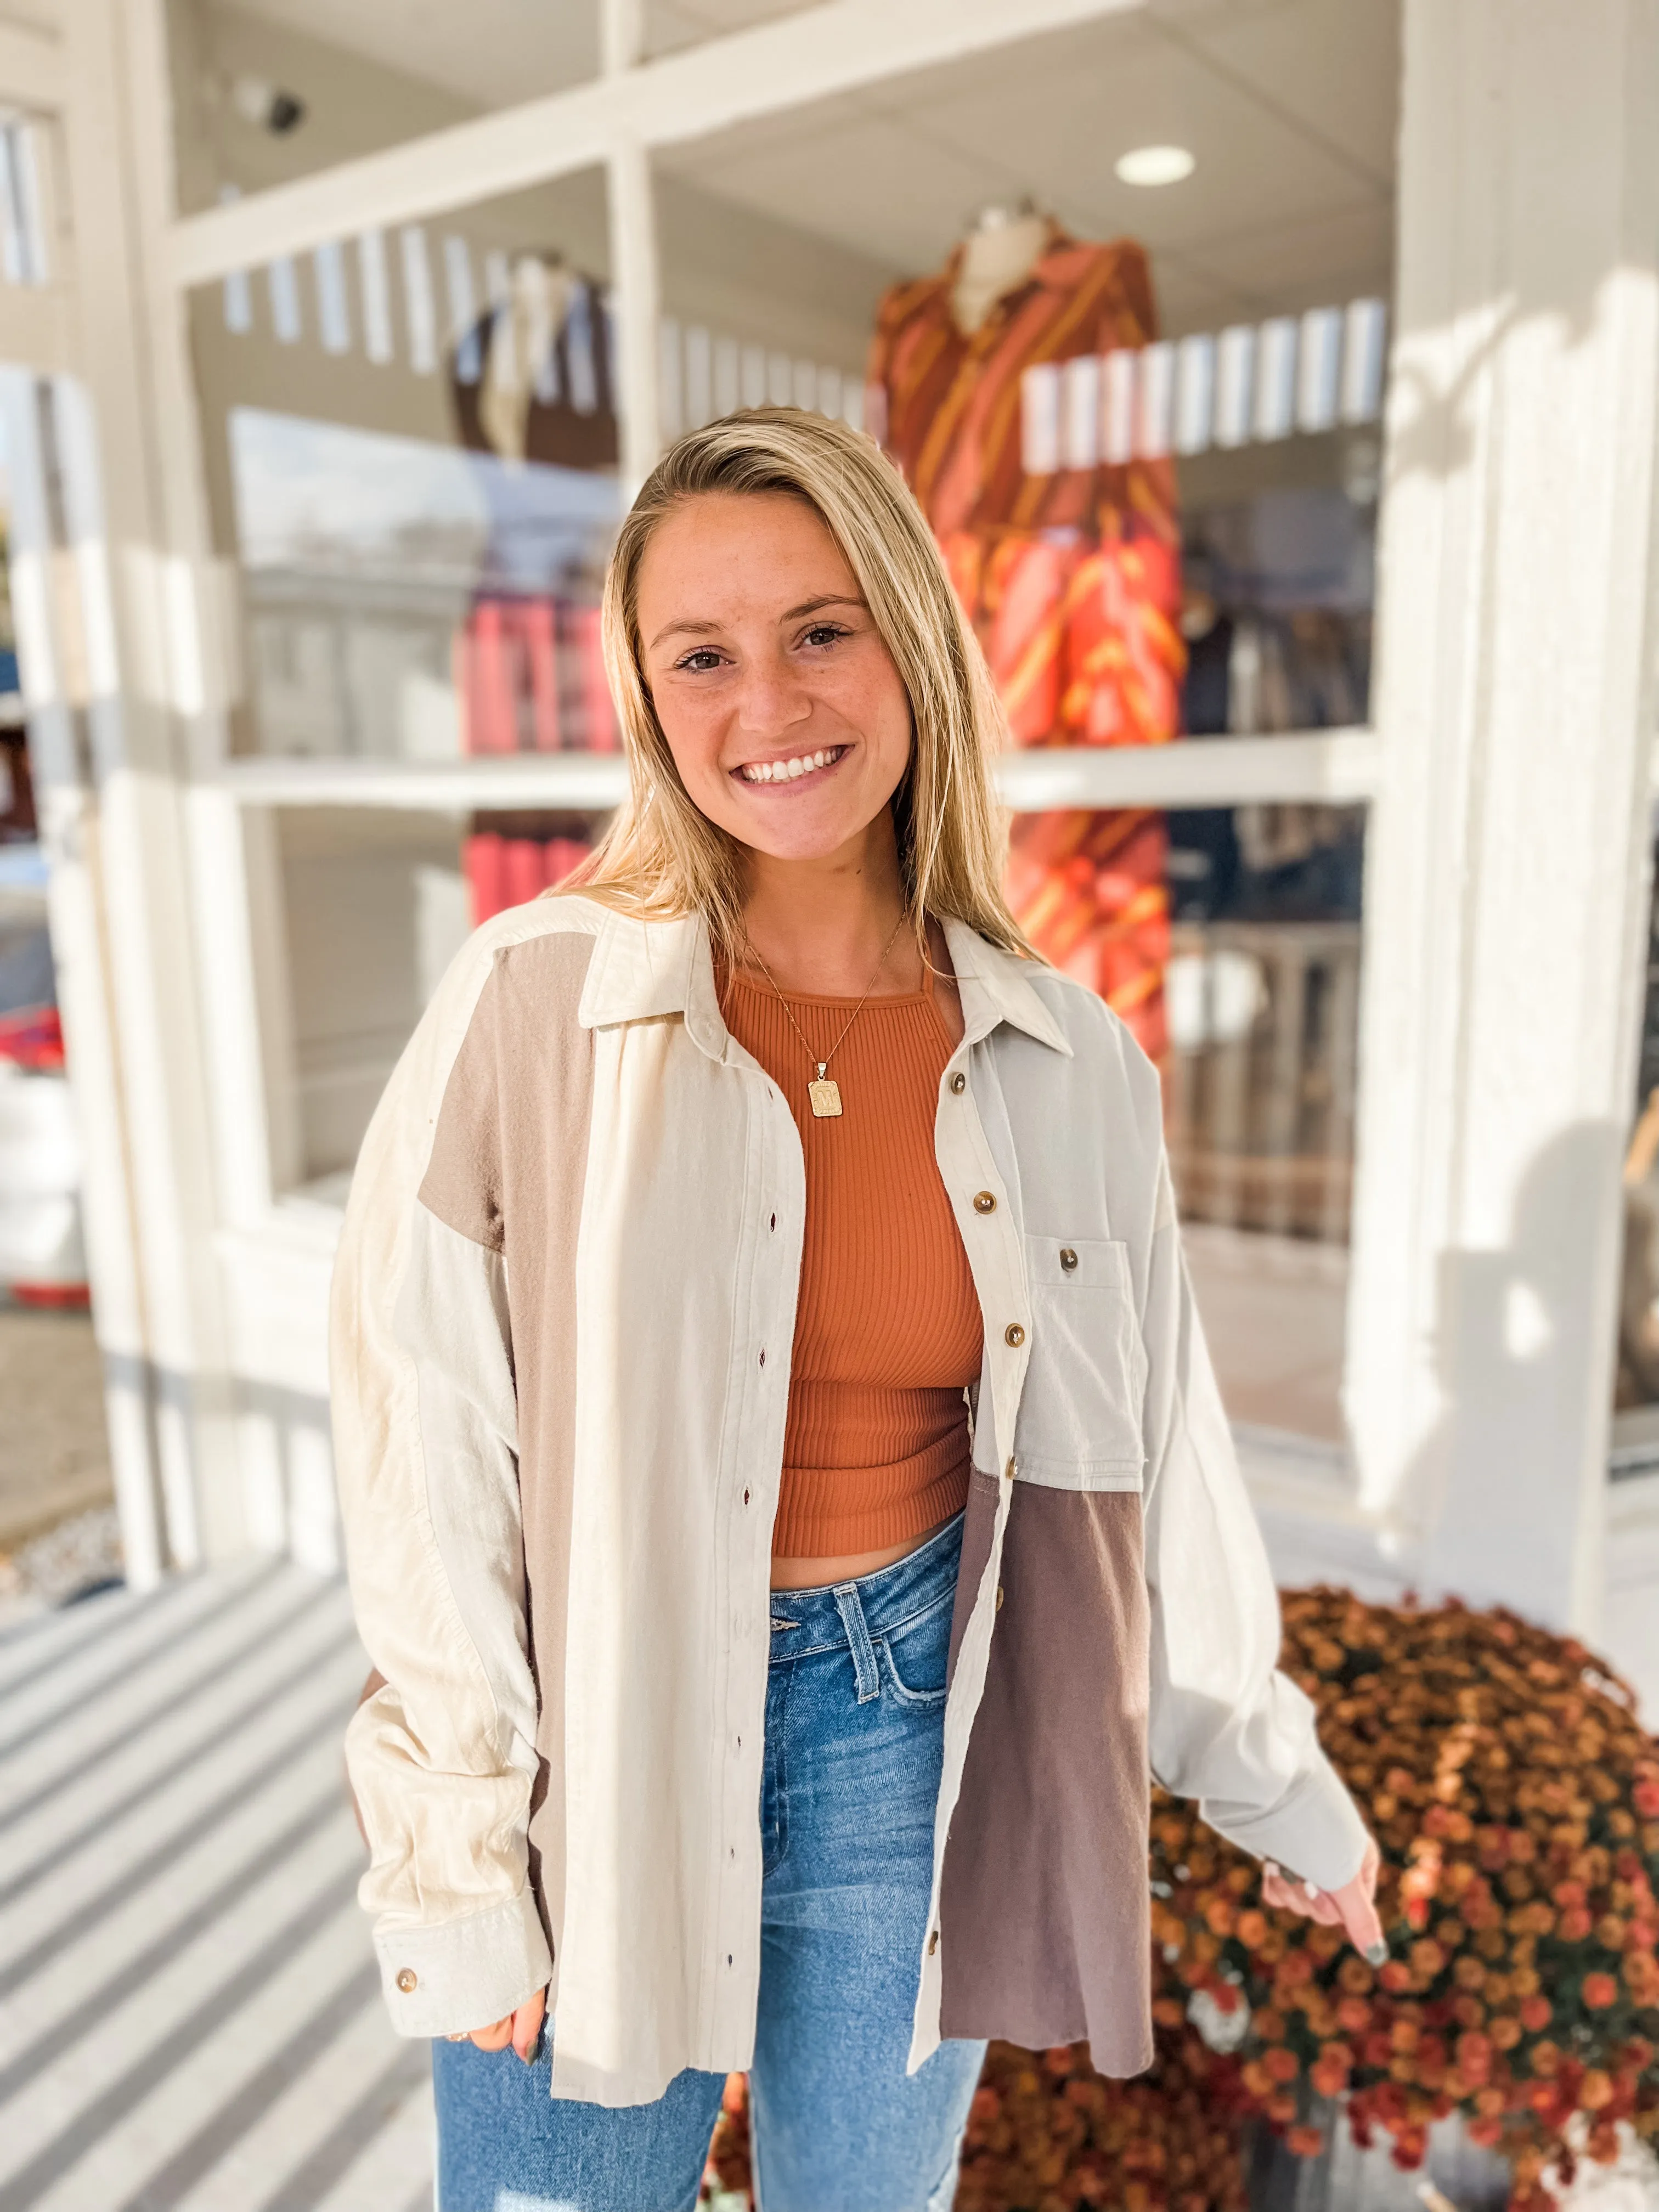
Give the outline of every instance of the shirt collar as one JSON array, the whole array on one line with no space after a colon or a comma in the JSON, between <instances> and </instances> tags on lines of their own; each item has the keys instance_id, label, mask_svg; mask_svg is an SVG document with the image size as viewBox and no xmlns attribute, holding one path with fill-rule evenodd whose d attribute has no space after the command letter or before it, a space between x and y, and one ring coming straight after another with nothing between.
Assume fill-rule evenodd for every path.
<instances>
[{"instance_id":1,"label":"shirt collar","mask_svg":"<svg viewBox=\"0 0 1659 2212\"><path fill-rule=\"evenodd\" d=\"M1030 981L1032 974L1044 972L1036 963L990 943L963 922L947 919L943 927L961 998L966 1042L975 1042L1004 1021L1069 1058L1073 1049L1060 1024Z\"/></svg>"},{"instance_id":2,"label":"shirt collar","mask_svg":"<svg viewBox=\"0 0 1659 2212\"><path fill-rule=\"evenodd\" d=\"M708 931L701 915L649 922L608 910L600 924L593 958L580 1002L579 1020L588 1028L682 1014L693 1042L714 1060L725 1059L729 1036L717 1000ZM1067 1057L1073 1050L1059 1024L1030 980L1034 963L989 943L962 921L948 921L943 926L962 1000L966 1042L974 1043L1005 1022Z\"/></svg>"}]
</instances>

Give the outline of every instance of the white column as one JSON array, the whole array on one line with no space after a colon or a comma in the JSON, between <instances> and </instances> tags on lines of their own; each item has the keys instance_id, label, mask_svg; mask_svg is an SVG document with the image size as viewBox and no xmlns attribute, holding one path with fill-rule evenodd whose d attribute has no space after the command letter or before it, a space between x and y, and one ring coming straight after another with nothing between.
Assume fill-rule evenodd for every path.
<instances>
[{"instance_id":1,"label":"white column","mask_svg":"<svg viewBox=\"0 0 1659 2212\"><path fill-rule=\"evenodd\" d=\"M170 210L172 154L159 0L70 0L64 12L67 164L86 383L60 410L64 512L86 627L84 684L105 931L105 982L122 1085L137 1271L142 1289L143 1350L170 1558L179 1565L235 1551L245 1540L216 1254L215 1152L204 1075L206 1047L196 979L198 943L183 791L191 761L213 751L196 611L200 492L187 406L181 303L161 286L160 249Z\"/></svg>"},{"instance_id":2,"label":"white column","mask_svg":"<svg viewBox=\"0 0 1659 2212\"><path fill-rule=\"evenodd\" d=\"M649 148L634 139L613 146L605 163L614 330L619 358L613 367L620 420L621 472L625 499L631 499L661 454L661 434L657 346L660 303L658 242ZM601 58L605 74L617 76L634 68L642 58L643 18L640 0L600 0Z\"/></svg>"},{"instance_id":3,"label":"white column","mask_svg":"<svg viewBox=\"0 0 1659 2212\"><path fill-rule=\"evenodd\" d=\"M1655 726L1655 414L1659 372L1659 0L1405 0L1397 312L1380 594L1377 705L1383 777L1370 828L1362 1044L1364 1082L1346 1392L1364 1504L1394 1529L1404 1567L1425 1583L1593 1630L1599 1610L1623 1144L1630 1120L1646 901L1650 750Z\"/></svg>"},{"instance_id":4,"label":"white column","mask_svg":"<svg viewBox=\"0 0 1659 2212\"><path fill-rule=\"evenodd\" d=\"M157 1480L151 1417L143 1284L138 1261L131 1169L116 1022L109 995L108 918L103 898L100 825L91 782L85 716L68 695L72 666L81 659L78 594L64 555L53 386L26 369L0 369L0 416L3 417L9 497L8 560L41 838L49 862L49 912L57 981L82 1157L82 1204L105 1393L111 1465L128 1583L142 1589L158 1581L168 1551Z\"/></svg>"}]
</instances>

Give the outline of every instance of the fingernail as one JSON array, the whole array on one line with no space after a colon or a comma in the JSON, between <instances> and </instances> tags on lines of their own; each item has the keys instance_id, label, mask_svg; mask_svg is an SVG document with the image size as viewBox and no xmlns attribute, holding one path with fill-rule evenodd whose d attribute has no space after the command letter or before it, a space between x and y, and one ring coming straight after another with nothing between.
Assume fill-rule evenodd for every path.
<instances>
[{"instance_id":1,"label":"fingernail","mask_svg":"<svg viewBox=\"0 0 1659 2212\"><path fill-rule=\"evenodd\" d=\"M1381 1966L1389 1958L1389 1947L1385 1941L1378 1941L1366 1947L1364 1953L1366 1961L1374 1967Z\"/></svg>"}]
</instances>

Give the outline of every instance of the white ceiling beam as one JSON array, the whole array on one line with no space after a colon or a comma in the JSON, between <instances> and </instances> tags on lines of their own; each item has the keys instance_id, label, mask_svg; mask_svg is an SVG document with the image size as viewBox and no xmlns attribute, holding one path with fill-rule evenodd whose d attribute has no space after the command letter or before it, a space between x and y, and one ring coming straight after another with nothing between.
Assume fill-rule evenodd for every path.
<instances>
[{"instance_id":1,"label":"white ceiling beam","mask_svg":"<svg viewBox=\"0 0 1659 2212\"><path fill-rule=\"evenodd\" d=\"M994 765L1004 801L1020 812L1064 807L1159 806L1200 808L1262 801L1350 804L1367 800L1376 789L1380 762L1375 734L1367 729L1346 729L1255 738L1191 739L1164 746L1033 750L1005 755ZM226 763L219 776L234 797L244 803L283 805L361 805L455 811L531 809L608 811L625 796L628 773L621 755L527 754L441 764L345 758L245 757Z\"/></svg>"},{"instance_id":2,"label":"white ceiling beam","mask_svg":"<svg viewBox=\"0 0 1659 2212\"><path fill-rule=\"evenodd\" d=\"M824 4L356 159L174 222L169 234L168 274L178 287L195 286L368 228L419 220L602 163L618 146L666 147L1022 40L1142 7L1146 0L824 0Z\"/></svg>"},{"instance_id":3,"label":"white ceiling beam","mask_svg":"<svg viewBox=\"0 0 1659 2212\"><path fill-rule=\"evenodd\" d=\"M58 111L65 100L66 78L61 44L55 35L15 22L0 22L0 103L37 111Z\"/></svg>"}]
</instances>

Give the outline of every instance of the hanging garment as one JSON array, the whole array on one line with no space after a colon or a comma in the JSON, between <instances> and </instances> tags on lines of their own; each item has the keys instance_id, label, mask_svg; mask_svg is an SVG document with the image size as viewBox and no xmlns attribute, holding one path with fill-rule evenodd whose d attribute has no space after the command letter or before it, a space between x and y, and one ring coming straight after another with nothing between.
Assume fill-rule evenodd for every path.
<instances>
[{"instance_id":1,"label":"hanging garment","mask_svg":"<svg viewBox=\"0 0 1659 2212\"><path fill-rule=\"evenodd\" d=\"M617 465L618 440L611 330L604 295L593 280L535 255L526 255L515 264L508 298L488 308L457 343L449 359L450 388L460 442L470 450L580 470L607 470Z\"/></svg>"},{"instance_id":2,"label":"hanging garment","mask_svg":"<svg viewBox=\"0 0 1659 2212\"><path fill-rule=\"evenodd\" d=\"M1091 246L1054 230L1030 273L969 334L959 330L951 307L962 249L939 275L893 287L880 307L870 365L874 427L903 471L936 532L962 605L975 626L1018 745L1156 744L1177 735L1185 649L1179 630L1180 553L1172 465L1167 459L1064 467L1039 477L1024 470L1020 380L1027 368L1146 344L1157 333L1146 256L1131 241ZM1154 1057L1164 1048L1161 976L1169 927L1162 817L1138 811L1125 816L1079 812L1018 819L1008 884L1017 915L1045 954L1102 990Z\"/></svg>"}]
</instances>

